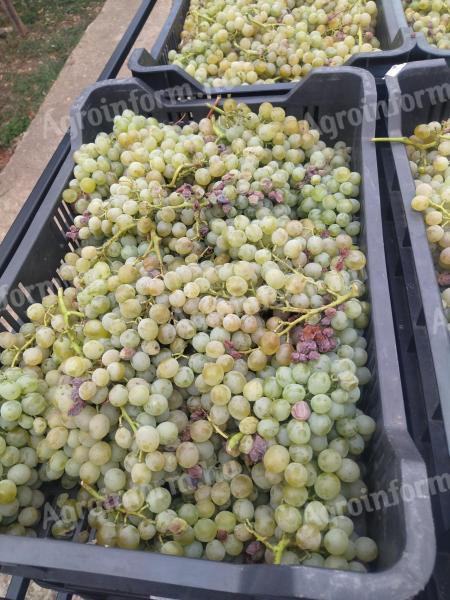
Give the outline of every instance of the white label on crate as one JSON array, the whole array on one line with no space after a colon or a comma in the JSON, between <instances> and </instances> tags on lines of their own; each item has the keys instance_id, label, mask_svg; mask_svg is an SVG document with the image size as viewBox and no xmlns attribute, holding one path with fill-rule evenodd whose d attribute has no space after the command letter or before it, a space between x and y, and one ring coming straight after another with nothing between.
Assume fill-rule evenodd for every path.
<instances>
[{"instance_id":1,"label":"white label on crate","mask_svg":"<svg viewBox=\"0 0 450 600\"><path fill-rule=\"evenodd\" d=\"M401 64L395 65L389 69L389 70L386 74L386 76L396 77L401 71L407 64L408 63L403 63Z\"/></svg>"}]
</instances>

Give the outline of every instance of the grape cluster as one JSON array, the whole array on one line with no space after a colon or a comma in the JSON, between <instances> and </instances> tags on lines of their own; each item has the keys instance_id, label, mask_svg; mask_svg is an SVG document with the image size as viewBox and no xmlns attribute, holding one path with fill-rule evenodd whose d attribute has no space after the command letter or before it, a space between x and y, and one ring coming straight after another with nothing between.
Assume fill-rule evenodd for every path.
<instances>
[{"instance_id":1,"label":"grape cluster","mask_svg":"<svg viewBox=\"0 0 450 600\"><path fill-rule=\"evenodd\" d=\"M31 322L23 324L18 332L0 332L1 362L3 366L0 372L0 427L3 434L0 444L0 470L2 477L0 484L0 513L3 525L9 525L8 532L20 535L35 535L32 527L38 523L41 517L40 509L44 502L44 496L38 488L44 482L62 479L62 485L71 487L71 483L64 472L65 454L61 449L67 441L67 430L63 427L64 420L59 412L51 407L48 396L52 382L45 377L46 373L53 370L65 356L70 356L76 346L72 334L67 335L67 325L70 318L84 316L71 309L75 295L67 291L63 302L64 295L46 297L41 304L30 305L27 313ZM52 427L52 431L48 433L48 427Z\"/></svg>"},{"instance_id":2,"label":"grape cluster","mask_svg":"<svg viewBox=\"0 0 450 600\"><path fill-rule=\"evenodd\" d=\"M423 213L425 223L427 227L427 236L433 256L438 282L440 286L444 310L448 321L450 322L450 161L450 121L441 123L433 122L417 126L406 146L413 175L415 179L416 195L412 201L412 208Z\"/></svg>"},{"instance_id":3,"label":"grape cluster","mask_svg":"<svg viewBox=\"0 0 450 600\"><path fill-rule=\"evenodd\" d=\"M180 66L199 81L215 87L247 84L274 83L278 81L296 81L307 75L314 67L341 66L354 54L379 50L381 45L375 35L377 7L373 0L282 0L275 2L264 0L222 0L211 2L200 0L192 0L184 25L178 50L171 50L168 56L170 63Z\"/></svg>"},{"instance_id":4,"label":"grape cluster","mask_svg":"<svg viewBox=\"0 0 450 600\"><path fill-rule=\"evenodd\" d=\"M420 32L425 35L429 43L445 50L450 49L450 6L448 0L403 0L403 4L407 20L415 32Z\"/></svg>"},{"instance_id":5,"label":"grape cluster","mask_svg":"<svg viewBox=\"0 0 450 600\"><path fill-rule=\"evenodd\" d=\"M377 556L376 542L354 530L353 520L346 515L348 501L368 494L361 456L375 430L375 422L357 407L364 386L371 381L365 332L370 318L370 305L365 301L366 257L358 246L361 175L350 170L350 150L343 142L327 148L316 130L268 103L261 104L257 113L229 98L199 122L167 124L126 111L115 119L113 134L101 134L75 152L74 176L62 197L77 212L67 236L72 244L58 272L68 287L28 307L29 322L17 333L2 333L1 425L6 434L0 460L8 469L0 484L0 506L3 531L26 534L39 517L39 483L60 478L65 489L81 487L56 499L61 515L51 529L58 539L74 534L83 507L89 506L88 530L76 533L79 542L94 534L98 544L221 561L308 565L363 571Z\"/></svg>"},{"instance_id":6,"label":"grape cluster","mask_svg":"<svg viewBox=\"0 0 450 600\"><path fill-rule=\"evenodd\" d=\"M43 475L50 476L55 459L50 461L51 456L43 450L43 430L46 423L42 416L48 406L43 395L47 387L44 380L38 378L32 370L15 368L3 371L0 383L0 396L2 400L0 415L0 422L3 435L0 444L0 469L2 473L0 484L0 512L2 523L10 524L9 529L13 533L19 535L34 535L33 527L40 519L40 509L44 502L44 496L37 486Z\"/></svg>"}]
</instances>

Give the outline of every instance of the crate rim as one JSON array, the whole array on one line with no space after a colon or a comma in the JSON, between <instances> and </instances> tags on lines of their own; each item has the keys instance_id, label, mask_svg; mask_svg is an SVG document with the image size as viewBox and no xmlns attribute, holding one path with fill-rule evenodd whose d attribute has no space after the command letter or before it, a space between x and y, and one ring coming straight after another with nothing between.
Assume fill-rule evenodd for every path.
<instances>
[{"instance_id":1,"label":"crate rim","mask_svg":"<svg viewBox=\"0 0 450 600\"><path fill-rule=\"evenodd\" d=\"M417 566L411 562L410 549L406 548L399 561L386 570L375 573L358 573L300 566L248 565L220 564L220 575L217 569L217 563L200 559L166 556L155 553L131 550L126 550L126 565L122 549L95 546L95 557L92 552L92 545L42 538L22 538L2 534L3 542L0 546L0 562L3 568L7 565L29 568L32 579L48 579L48 572L65 573L75 585L80 583L79 577L83 578L83 584L88 585L100 576L110 578L116 592L130 591L130 585L163 585L167 591L167 562L173 561L174 578L171 582L174 589L196 589L201 578L203 591L237 593L243 598L263 597L277 600L281 580L290 578L299 592L291 600L305 598L302 593L307 571L308 594L318 600L345 600L361 598L361 594L379 593L380 598L395 600L408 600L422 589L417 587ZM333 574L333 596L328 595L329 589L324 588L324 576ZM54 567L62 555L71 565L70 569ZM17 557L17 563L10 562ZM177 570L182 574L178 579ZM415 517L420 518L420 512Z\"/></svg>"},{"instance_id":2,"label":"crate rim","mask_svg":"<svg viewBox=\"0 0 450 600\"><path fill-rule=\"evenodd\" d=\"M414 34L416 38L417 42L417 48L421 51L429 56L432 56L436 59L442 58L447 60L450 59L450 49L440 49L436 46L432 44L427 40L426 35L422 32L418 32ZM412 31L412 27L410 26L410 27Z\"/></svg>"}]
</instances>

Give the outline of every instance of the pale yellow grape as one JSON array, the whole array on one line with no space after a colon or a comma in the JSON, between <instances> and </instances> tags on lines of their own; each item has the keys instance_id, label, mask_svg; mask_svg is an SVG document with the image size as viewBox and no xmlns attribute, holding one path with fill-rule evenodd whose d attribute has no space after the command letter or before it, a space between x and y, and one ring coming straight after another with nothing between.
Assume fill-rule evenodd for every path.
<instances>
[{"instance_id":1,"label":"pale yellow grape","mask_svg":"<svg viewBox=\"0 0 450 600\"><path fill-rule=\"evenodd\" d=\"M159 435L156 429L151 426L147 425L139 428L135 435L136 442L140 450L149 453L153 452L158 449L159 443Z\"/></svg>"},{"instance_id":2,"label":"pale yellow grape","mask_svg":"<svg viewBox=\"0 0 450 600\"><path fill-rule=\"evenodd\" d=\"M269 447L265 454L263 459L264 465L267 470L272 473L280 473L284 471L290 462L290 458L289 451L283 446L277 445Z\"/></svg>"},{"instance_id":3,"label":"pale yellow grape","mask_svg":"<svg viewBox=\"0 0 450 600\"><path fill-rule=\"evenodd\" d=\"M202 373L203 378L206 384L212 386L218 385L222 382L224 375L224 371L222 365L216 364L208 363L204 365Z\"/></svg>"},{"instance_id":4,"label":"pale yellow grape","mask_svg":"<svg viewBox=\"0 0 450 600\"><path fill-rule=\"evenodd\" d=\"M188 469L192 467L198 463L199 459L199 453L197 448L194 443L188 442L182 442L178 447L176 453L177 460L181 467Z\"/></svg>"}]
</instances>

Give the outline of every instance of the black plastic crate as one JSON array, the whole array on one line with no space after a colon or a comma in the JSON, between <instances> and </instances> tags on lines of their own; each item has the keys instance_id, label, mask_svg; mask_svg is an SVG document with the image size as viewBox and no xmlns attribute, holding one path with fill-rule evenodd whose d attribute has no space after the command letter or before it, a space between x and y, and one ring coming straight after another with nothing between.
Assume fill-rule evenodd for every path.
<instances>
[{"instance_id":1,"label":"black plastic crate","mask_svg":"<svg viewBox=\"0 0 450 600\"><path fill-rule=\"evenodd\" d=\"M399 192L392 191L387 184L386 174L392 171L393 156L391 150L380 145L377 152L380 178L380 192L382 200L383 229L387 261L389 285L391 295L403 391L406 401L406 411L409 430L426 464L432 493L431 498L438 550L433 574L425 590L417 595L416 600L448 600L450 596L450 579L448 575L450 564L450 550L448 532L450 524L450 492L448 484L441 491L437 485L438 477L445 477L440 481L448 481L449 461L445 431L442 417L429 420L423 396L434 397L438 392L429 375L430 366L425 363L432 360L426 328L413 323L409 306L417 304L417 295L418 285L413 256L410 244L401 242L408 239L406 232L407 224Z\"/></svg>"},{"instance_id":2,"label":"black plastic crate","mask_svg":"<svg viewBox=\"0 0 450 600\"><path fill-rule=\"evenodd\" d=\"M100 547L47 539L45 530L38 539L0 536L0 563L3 571L36 579L46 587L78 593L85 597L102 599L163 597L186 600L294 600L358 600L363 596L369 600L405 600L412 598L424 588L432 571L435 555L435 538L429 497L425 486L416 487L427 479L424 464L407 431L385 262L375 147L370 141L375 132L375 123L362 119L359 125L348 125L331 141L344 140L353 148L353 168L363 173L361 245L368 255L369 297L373 307L372 320L367 333L372 381L365 391L361 406L377 420L378 428L367 454L368 482L371 491L389 493L391 484L414 493L383 504L380 510L368 511L364 527L379 543L380 556L373 572L367 574L333 571L300 566L235 565ZM57 276L52 277L69 245L65 233L72 220L71 211L60 202L60 194L71 175L73 162L68 158L62 168L0 282L8 292L9 304L0 314L10 326L17 327L24 315L27 304L40 297L39 283L49 279L48 288L53 289L62 284ZM337 69L316 69L285 97L238 97L256 110L262 101L270 100L298 118L310 116L320 123L321 118L376 106L375 80L366 71L345 67ZM71 129L73 149L93 138L98 131L112 129L111 119L95 126L85 118L89 111L100 106L105 98L110 103L124 102L131 108L144 98L154 98L154 94L142 81L131 79L99 83L88 89L73 107ZM205 116L209 110L204 100L179 104L165 104L160 100L150 114L158 119L173 122L183 116L197 120Z\"/></svg>"},{"instance_id":3,"label":"black plastic crate","mask_svg":"<svg viewBox=\"0 0 450 600\"><path fill-rule=\"evenodd\" d=\"M450 391L446 378L449 374L448 336L439 292L422 216L411 209L410 203L415 194L415 187L404 146L400 144L380 145L378 151L384 234L388 261L388 273L394 316L409 430L426 464L432 492L431 498L437 537L437 559L432 577L425 591L418 596L418 600L447 600L450 596L450 580L448 575L450 566L450 493L449 486L450 460L448 445L450 439L445 420L446 406L450 400ZM381 124L379 135L409 135L417 124L450 117L450 70L442 59L411 64L399 68L399 73L388 75L386 79L390 98L389 123ZM416 94L418 107L412 111L408 100ZM429 94L420 94L425 89L431 90Z\"/></svg>"},{"instance_id":4,"label":"black plastic crate","mask_svg":"<svg viewBox=\"0 0 450 600\"><path fill-rule=\"evenodd\" d=\"M389 174L392 170L393 158L390 148L378 147L378 155L380 170L380 189L382 200L382 210L385 245L388 258L388 273L404 394L406 399L406 408L409 430L426 463L431 484L433 488L432 501L438 544L450 548L447 533L450 529L450 488L442 492L437 489L436 477L448 477L450 482L449 470L450 460L447 449L447 440L443 419L440 410L434 410L435 405L439 406L439 391L434 373L433 360L427 328L424 320L422 303L420 298L418 277L411 245L404 208L399 191L393 191L398 183L397 179L391 185Z\"/></svg>"},{"instance_id":5,"label":"black plastic crate","mask_svg":"<svg viewBox=\"0 0 450 600\"><path fill-rule=\"evenodd\" d=\"M404 144L398 143L384 149L385 178L393 209L397 213L396 224L399 243L403 253L408 255L414 271L406 270L409 305L413 327L417 342L417 352L421 374L423 379L426 414L430 428L434 427L433 423L443 423L447 439L438 440L430 433L431 442L438 458L445 450L441 442L446 442L446 451L447 470L450 465L450 457L448 451L450 447L450 338L445 325L447 321L443 311L440 294L422 215L411 208L411 201L415 194L415 186ZM388 74L386 78L390 106L388 122L389 137L410 136L416 125L450 117L450 67L442 60L417 62L402 66L396 74ZM423 423L424 431L429 428ZM390 151L393 156L393 161L389 156Z\"/></svg>"},{"instance_id":6,"label":"black plastic crate","mask_svg":"<svg viewBox=\"0 0 450 600\"><path fill-rule=\"evenodd\" d=\"M188 94L190 89L192 95L209 93L225 95L231 93L262 94L283 93L295 87L295 83L286 83L247 85L234 87L214 88L200 83L178 66L168 64L168 52L178 47L183 26L191 0L174 0L172 8L159 36L151 50L137 49L132 53L128 65L133 75L144 80L155 90L184 87L179 89L180 96ZM408 61L409 57L415 46L415 42L408 28L400 0L376 0L379 10L378 23L376 33L381 42L382 52L357 53L347 61L346 65L368 69L375 77L381 78L392 65Z\"/></svg>"},{"instance_id":7,"label":"black plastic crate","mask_svg":"<svg viewBox=\"0 0 450 600\"><path fill-rule=\"evenodd\" d=\"M435 570L432 578L423 595L420 595L417 600L447 600L450 596L450 580L449 576L450 562L450 553L438 553L437 557Z\"/></svg>"}]
</instances>

